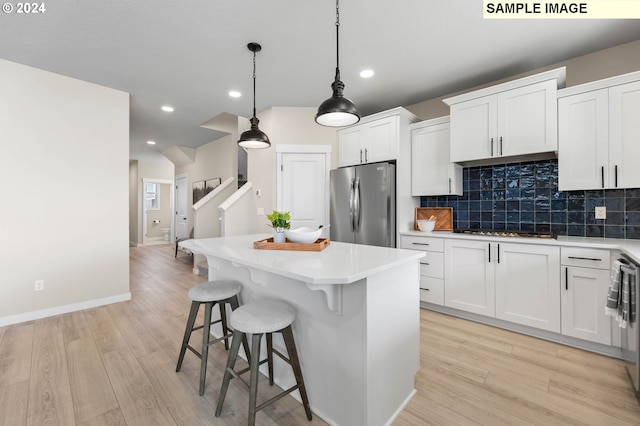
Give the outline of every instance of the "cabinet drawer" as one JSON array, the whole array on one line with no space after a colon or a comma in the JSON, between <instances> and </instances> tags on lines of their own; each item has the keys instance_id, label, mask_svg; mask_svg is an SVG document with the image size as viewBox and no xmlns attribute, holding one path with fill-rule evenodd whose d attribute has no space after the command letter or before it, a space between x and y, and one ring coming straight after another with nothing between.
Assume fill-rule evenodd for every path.
<instances>
[{"instance_id":1,"label":"cabinet drawer","mask_svg":"<svg viewBox=\"0 0 640 426\"><path fill-rule=\"evenodd\" d=\"M601 249L578 248L572 247L561 247L561 261L562 265L603 269L609 269L610 265L610 251Z\"/></svg>"},{"instance_id":2,"label":"cabinet drawer","mask_svg":"<svg viewBox=\"0 0 640 426\"><path fill-rule=\"evenodd\" d=\"M442 238L425 237L403 236L401 241L401 248L408 249L440 252L444 252L444 242Z\"/></svg>"},{"instance_id":3,"label":"cabinet drawer","mask_svg":"<svg viewBox=\"0 0 640 426\"><path fill-rule=\"evenodd\" d=\"M426 302L440 305L444 305L444 280L435 278L427 277L422 276L420 282L420 300Z\"/></svg>"},{"instance_id":4,"label":"cabinet drawer","mask_svg":"<svg viewBox=\"0 0 640 426\"><path fill-rule=\"evenodd\" d=\"M444 278L444 253L436 252L426 252L426 257L420 259L420 275L425 276L442 279Z\"/></svg>"}]
</instances>

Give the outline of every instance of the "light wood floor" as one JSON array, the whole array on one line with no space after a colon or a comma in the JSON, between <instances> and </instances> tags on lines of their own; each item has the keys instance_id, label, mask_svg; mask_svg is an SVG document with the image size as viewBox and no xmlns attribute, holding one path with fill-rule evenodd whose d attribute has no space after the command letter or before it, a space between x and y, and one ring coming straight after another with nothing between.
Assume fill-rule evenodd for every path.
<instances>
[{"instance_id":1,"label":"light wood floor","mask_svg":"<svg viewBox=\"0 0 640 426\"><path fill-rule=\"evenodd\" d=\"M206 391L203 397L198 396L199 360L188 351L181 373L175 373L175 364L190 303L187 294L188 288L206 279L191 274L190 257L182 254L174 260L172 245L131 248L131 301L0 328L0 425L220 425L246 424L247 391L234 380L229 390L222 417L216 419L213 414L226 354L221 344L211 346ZM394 425L538 424L543 425L640 425L640 410L620 361L505 331L426 311L421 311L421 367L416 379L418 391ZM291 397L286 397L258 414L257 423L263 425L309 425L326 424L317 418L307 423L302 406ZM277 392L262 381L259 398L267 398Z\"/></svg>"}]
</instances>

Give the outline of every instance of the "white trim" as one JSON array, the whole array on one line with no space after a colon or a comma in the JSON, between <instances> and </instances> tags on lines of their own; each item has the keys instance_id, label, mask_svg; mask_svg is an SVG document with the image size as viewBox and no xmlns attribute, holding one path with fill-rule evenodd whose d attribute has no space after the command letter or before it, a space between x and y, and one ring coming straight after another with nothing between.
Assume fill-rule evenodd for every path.
<instances>
[{"instance_id":1,"label":"white trim","mask_svg":"<svg viewBox=\"0 0 640 426\"><path fill-rule=\"evenodd\" d=\"M640 71L637 71L613 77L573 86L558 91L557 97L559 98L573 95L585 92L602 89L633 82L640 80Z\"/></svg>"},{"instance_id":2,"label":"white trim","mask_svg":"<svg viewBox=\"0 0 640 426\"><path fill-rule=\"evenodd\" d=\"M449 98L443 99L443 102L450 106L462 102L494 94L537 83L548 80L557 79L557 88L563 88L566 83L566 67L562 67L556 69L536 74L522 78L480 89Z\"/></svg>"},{"instance_id":3,"label":"white trim","mask_svg":"<svg viewBox=\"0 0 640 426\"><path fill-rule=\"evenodd\" d=\"M196 211L213 198L217 195L235 180L233 177L230 177L215 188L196 203L192 207L192 211Z\"/></svg>"},{"instance_id":4,"label":"white trim","mask_svg":"<svg viewBox=\"0 0 640 426\"><path fill-rule=\"evenodd\" d=\"M39 319L68 313L92 308L105 305L131 300L131 292L123 293L123 294L97 299L66 305L14 315L4 317L0 317L0 327Z\"/></svg>"},{"instance_id":5,"label":"white trim","mask_svg":"<svg viewBox=\"0 0 640 426\"><path fill-rule=\"evenodd\" d=\"M251 190L252 186L252 182L249 181L236 191L222 203L218 207L219 210L224 211L228 210L233 204L245 194Z\"/></svg>"}]
</instances>

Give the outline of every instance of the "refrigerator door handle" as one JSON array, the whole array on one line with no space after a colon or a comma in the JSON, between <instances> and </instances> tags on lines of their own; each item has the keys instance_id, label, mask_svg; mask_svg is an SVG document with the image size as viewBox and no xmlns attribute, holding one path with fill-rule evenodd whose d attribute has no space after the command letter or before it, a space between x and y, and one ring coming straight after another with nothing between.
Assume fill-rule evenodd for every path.
<instances>
[{"instance_id":1,"label":"refrigerator door handle","mask_svg":"<svg viewBox=\"0 0 640 426\"><path fill-rule=\"evenodd\" d=\"M354 232L355 230L355 224L354 220L355 216L355 212L354 189L355 179L351 179L349 183L349 222L351 231Z\"/></svg>"},{"instance_id":2,"label":"refrigerator door handle","mask_svg":"<svg viewBox=\"0 0 640 426\"><path fill-rule=\"evenodd\" d=\"M355 206L354 215L354 227L356 231L359 231L360 225L360 204L361 206L360 199L360 181L359 177L356 177L354 187L354 208Z\"/></svg>"}]
</instances>

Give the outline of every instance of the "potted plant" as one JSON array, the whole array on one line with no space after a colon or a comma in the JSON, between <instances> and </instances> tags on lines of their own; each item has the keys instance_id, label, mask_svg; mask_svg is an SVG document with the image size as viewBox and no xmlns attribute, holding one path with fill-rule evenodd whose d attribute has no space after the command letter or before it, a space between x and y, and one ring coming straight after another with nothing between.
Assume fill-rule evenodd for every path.
<instances>
[{"instance_id":1,"label":"potted plant","mask_svg":"<svg viewBox=\"0 0 640 426\"><path fill-rule=\"evenodd\" d=\"M291 217L289 212L279 212L274 210L271 214L267 215L267 219L271 222L271 226L273 227L274 231L274 242L281 243L285 242L284 229L290 229L290 221Z\"/></svg>"}]
</instances>

